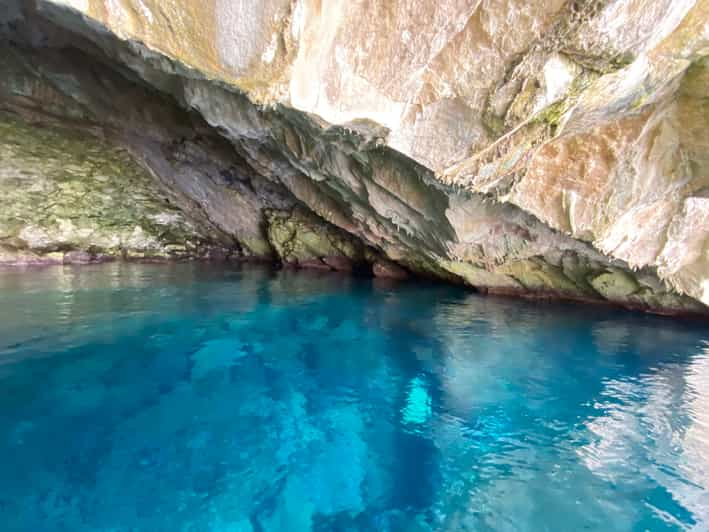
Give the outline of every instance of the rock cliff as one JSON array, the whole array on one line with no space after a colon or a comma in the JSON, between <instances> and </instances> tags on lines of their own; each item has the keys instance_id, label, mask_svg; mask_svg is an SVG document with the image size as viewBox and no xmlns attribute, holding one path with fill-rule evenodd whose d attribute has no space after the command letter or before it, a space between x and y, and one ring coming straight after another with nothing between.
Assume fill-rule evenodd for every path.
<instances>
[{"instance_id":1,"label":"rock cliff","mask_svg":"<svg viewBox=\"0 0 709 532\"><path fill-rule=\"evenodd\" d=\"M374 0L353 2L342 0L171 0L8 0L0 10L0 119L1 187L0 261L95 260L105 256L259 258L312 267L347 270L360 269L398 276L409 272L466 283L485 292L616 302L631 307L668 313L709 312L709 0Z\"/></svg>"}]
</instances>

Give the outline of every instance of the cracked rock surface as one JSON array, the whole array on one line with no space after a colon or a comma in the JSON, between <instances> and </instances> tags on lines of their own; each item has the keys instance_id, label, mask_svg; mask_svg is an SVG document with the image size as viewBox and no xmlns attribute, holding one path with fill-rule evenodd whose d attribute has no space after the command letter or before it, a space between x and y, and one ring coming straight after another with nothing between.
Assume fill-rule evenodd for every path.
<instances>
[{"instance_id":1,"label":"cracked rock surface","mask_svg":"<svg viewBox=\"0 0 709 532\"><path fill-rule=\"evenodd\" d=\"M116 237L135 252L178 257L220 256L274 260L300 266L419 274L468 284L486 292L610 302L665 313L708 312L709 299L709 59L709 0L469 1L385 1L247 0L239 2L173 0L10 0L0 15L0 101L5 128L65 128L105 144L106 166L118 156L131 159L108 172L108 185L119 191L114 212L104 217L141 230L154 244L133 246L127 233ZM53 244L17 236L40 222L20 212L5 216L4 250L11 239L14 254L118 249L101 243L102 231L65 225ZM24 195L17 173L24 168L37 183L59 179L46 169L4 148L3 186L17 186L13 194ZM137 190L121 185L140 173L146 204L129 200ZM97 219L96 208L79 203L68 220ZM54 181L45 187L44 206L60 188ZM175 220L168 232L155 225L155 219Z\"/></svg>"},{"instance_id":2,"label":"cracked rock surface","mask_svg":"<svg viewBox=\"0 0 709 532\"><path fill-rule=\"evenodd\" d=\"M31 125L10 115L2 115L0 122L0 263L88 262L116 257L150 259L207 256L217 251L228 252L228 238L190 218L185 212L173 206L152 177L125 152L81 131Z\"/></svg>"}]
</instances>

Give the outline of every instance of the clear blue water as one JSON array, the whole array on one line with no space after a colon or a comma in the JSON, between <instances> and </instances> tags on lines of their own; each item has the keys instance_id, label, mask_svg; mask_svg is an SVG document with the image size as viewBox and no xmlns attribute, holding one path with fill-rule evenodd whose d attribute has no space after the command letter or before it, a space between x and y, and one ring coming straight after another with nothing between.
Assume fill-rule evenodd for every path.
<instances>
[{"instance_id":1,"label":"clear blue water","mask_svg":"<svg viewBox=\"0 0 709 532\"><path fill-rule=\"evenodd\" d=\"M542 304L476 296L457 288L415 284L390 285L331 274L276 272L258 268L226 269L197 265L117 265L0 272L0 530L5 531L247 531L366 530L637 531L709 530L709 332L706 326L594 307Z\"/></svg>"}]
</instances>

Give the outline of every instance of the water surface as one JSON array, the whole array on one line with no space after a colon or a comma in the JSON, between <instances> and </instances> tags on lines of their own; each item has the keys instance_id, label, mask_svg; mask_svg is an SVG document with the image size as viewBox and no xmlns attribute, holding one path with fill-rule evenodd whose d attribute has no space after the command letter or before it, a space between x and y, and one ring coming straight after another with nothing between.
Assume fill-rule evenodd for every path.
<instances>
[{"instance_id":1,"label":"water surface","mask_svg":"<svg viewBox=\"0 0 709 532\"><path fill-rule=\"evenodd\" d=\"M456 288L417 284L390 285L331 274L276 272L266 269L112 264L101 266L0 272L0 528L4 531L249 531L364 530L643 531L709 529L709 336L706 326L596 307L542 304L481 297Z\"/></svg>"}]
</instances>

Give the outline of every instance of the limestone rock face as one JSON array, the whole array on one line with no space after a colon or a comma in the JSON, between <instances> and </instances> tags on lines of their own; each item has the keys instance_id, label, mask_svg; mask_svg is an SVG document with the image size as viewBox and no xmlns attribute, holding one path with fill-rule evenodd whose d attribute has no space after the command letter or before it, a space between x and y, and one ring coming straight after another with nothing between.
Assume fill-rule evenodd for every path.
<instances>
[{"instance_id":1,"label":"limestone rock face","mask_svg":"<svg viewBox=\"0 0 709 532\"><path fill-rule=\"evenodd\" d=\"M218 252L229 253L230 240L227 236L171 204L167 192L162 191L154 179L125 152L81 131L33 126L8 115L0 116L0 263L18 264L88 262L119 257L137 259L173 259L206 257Z\"/></svg>"},{"instance_id":2,"label":"limestone rock face","mask_svg":"<svg viewBox=\"0 0 709 532\"><path fill-rule=\"evenodd\" d=\"M171 0L12 0L0 15L2 39L0 107L24 119L82 129L124 149L176 198L174 206L230 240L239 256L274 257L301 264L394 263L416 273L465 282L487 292L570 297L669 312L708 312L709 292L709 0L372 0L356 2L341 0Z\"/></svg>"}]
</instances>

